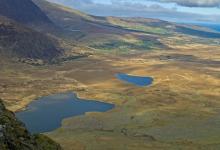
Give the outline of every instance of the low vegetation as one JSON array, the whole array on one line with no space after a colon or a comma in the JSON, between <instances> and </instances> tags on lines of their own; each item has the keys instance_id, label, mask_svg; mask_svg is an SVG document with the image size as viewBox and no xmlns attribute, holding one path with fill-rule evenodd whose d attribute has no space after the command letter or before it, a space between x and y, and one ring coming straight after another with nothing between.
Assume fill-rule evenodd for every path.
<instances>
[{"instance_id":1,"label":"low vegetation","mask_svg":"<svg viewBox=\"0 0 220 150\"><path fill-rule=\"evenodd\" d=\"M198 27L181 25L154 19L130 18L114 18L95 17L64 7L41 0L34 0L38 5L61 30L49 33L50 36L34 31L19 24L9 21L0 24L0 30L5 36L0 37L1 50L0 61L0 97L4 99L5 106L12 111L20 110L36 98L43 96L70 91L74 91L81 98L98 100L115 104L115 108L109 112L101 113L94 112L81 116L63 120L62 127L52 132L43 134L56 141L66 150L101 150L106 149L115 150L175 150L179 149L202 150L220 150L219 122L220 118L219 103L220 91L220 72L219 68L220 62L219 33ZM8 148L8 144L18 146L28 146L48 149L52 149L53 145L47 137L39 135L35 136L29 134L21 123L17 121L9 111L3 111L2 117L3 123L9 125L7 138L0 138L3 143L1 149ZM118 72L151 77L155 80L150 87L142 88L120 82L115 76ZM54 44L54 39L62 39L59 41L64 50L60 51ZM60 56L49 63L43 63L42 60L55 57ZM16 55L17 60L3 55ZM10 46L17 40L16 46ZM15 132L14 128L20 129ZM36 59L33 63L32 58Z\"/></svg>"},{"instance_id":2,"label":"low vegetation","mask_svg":"<svg viewBox=\"0 0 220 150\"><path fill-rule=\"evenodd\" d=\"M145 21L145 25L142 21L142 23L137 21L138 20L129 19L131 20L127 19L119 18L109 17L108 20L108 22L116 26L121 27L125 29L137 31L144 32L151 34L166 35L168 35L170 31L167 29L163 27L158 26L157 28L157 26L155 27L151 25L148 25Z\"/></svg>"},{"instance_id":3,"label":"low vegetation","mask_svg":"<svg viewBox=\"0 0 220 150\"><path fill-rule=\"evenodd\" d=\"M110 52L114 51L118 53L128 53L132 51L136 51L136 52L140 51L144 51L151 50L154 48L160 48L160 47L162 44L160 42L156 41L142 41L142 40L135 42L132 43L124 41L119 41L120 40L116 41L111 41L104 43L91 45L89 46L100 51L103 51Z\"/></svg>"}]
</instances>

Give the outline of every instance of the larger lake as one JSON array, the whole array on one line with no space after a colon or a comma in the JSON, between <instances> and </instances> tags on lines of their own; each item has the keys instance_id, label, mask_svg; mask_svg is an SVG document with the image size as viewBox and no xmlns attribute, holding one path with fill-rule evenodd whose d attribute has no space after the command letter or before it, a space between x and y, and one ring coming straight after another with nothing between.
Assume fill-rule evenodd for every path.
<instances>
[{"instance_id":1,"label":"larger lake","mask_svg":"<svg viewBox=\"0 0 220 150\"><path fill-rule=\"evenodd\" d=\"M52 131L61 126L61 123L63 119L70 117L82 115L86 113L87 112L105 112L114 108L113 104L106 103L90 100L85 100L77 98L77 96L73 93L65 93L63 94L58 94L41 98L35 101L34 101L28 105L26 110L16 113L16 117L23 122L31 133L40 133Z\"/></svg>"}]
</instances>

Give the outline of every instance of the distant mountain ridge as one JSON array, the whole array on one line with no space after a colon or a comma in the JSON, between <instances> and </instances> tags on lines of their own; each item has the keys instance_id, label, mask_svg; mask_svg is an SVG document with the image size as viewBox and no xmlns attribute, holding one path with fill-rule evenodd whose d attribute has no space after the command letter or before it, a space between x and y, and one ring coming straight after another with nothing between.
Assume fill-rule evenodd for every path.
<instances>
[{"instance_id":1,"label":"distant mountain ridge","mask_svg":"<svg viewBox=\"0 0 220 150\"><path fill-rule=\"evenodd\" d=\"M108 39L109 35L114 36L122 36L126 34L141 33L145 33L149 34L146 40L153 39L155 42L155 36L162 37L160 36L165 36L179 34L184 34L188 36L195 36L203 38L220 38L220 33L212 31L202 27L191 25L187 25L170 22L157 19L143 18L138 18L140 17L135 18L111 17L103 17L93 16L65 6L44 0L32 0L38 7L42 9L55 24L66 30L70 32L74 32L74 36L77 41L81 41L85 40L83 44L92 39L95 39L96 41L105 39ZM101 33L102 37L98 39L97 38Z\"/></svg>"},{"instance_id":2,"label":"distant mountain ridge","mask_svg":"<svg viewBox=\"0 0 220 150\"><path fill-rule=\"evenodd\" d=\"M114 51L119 52L142 51L156 49L165 49L169 47L161 39L168 36L179 35L196 36L204 38L220 38L220 33L214 32L195 26L177 24L156 19L134 18L104 17L99 17L86 14L79 11L43 0L0 0L0 53L15 57L20 59L30 59L35 61L39 59L47 61L65 55L67 51L67 48L71 50L71 53L84 53L84 51L91 53L95 51L109 52ZM60 48L60 43L66 48Z\"/></svg>"}]
</instances>

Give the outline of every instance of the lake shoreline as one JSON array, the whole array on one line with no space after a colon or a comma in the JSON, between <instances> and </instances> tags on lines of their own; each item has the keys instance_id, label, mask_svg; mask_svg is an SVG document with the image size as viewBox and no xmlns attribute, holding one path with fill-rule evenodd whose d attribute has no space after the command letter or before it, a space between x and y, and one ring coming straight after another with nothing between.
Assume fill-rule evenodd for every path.
<instances>
[{"instance_id":1,"label":"lake shoreline","mask_svg":"<svg viewBox=\"0 0 220 150\"><path fill-rule=\"evenodd\" d=\"M115 108L115 105L113 104L102 102L95 100L80 99L74 92L68 92L66 93L62 93L48 96L39 98L39 99L33 101L28 105L24 111L20 111L16 113L16 117L23 122L32 133L44 133L53 131L60 127L61 127L62 123L63 120L67 118L80 116L82 115L86 115L86 113L91 112L106 112Z\"/></svg>"}]
</instances>

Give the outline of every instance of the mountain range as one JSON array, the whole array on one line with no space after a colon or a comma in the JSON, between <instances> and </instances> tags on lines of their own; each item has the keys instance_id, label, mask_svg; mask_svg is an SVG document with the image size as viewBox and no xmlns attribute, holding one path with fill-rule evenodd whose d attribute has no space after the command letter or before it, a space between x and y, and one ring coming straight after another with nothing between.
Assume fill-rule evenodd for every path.
<instances>
[{"instance_id":1,"label":"mountain range","mask_svg":"<svg viewBox=\"0 0 220 150\"><path fill-rule=\"evenodd\" d=\"M194 26L185 25L181 25L155 19L131 18L103 17L99 17L88 15L78 11L56 4L51 3L43 0L23 0L19 1L15 0L0 0L0 31L1 35L0 40L0 52L5 55L15 58L24 59L39 59L49 61L58 57L64 56L66 52L62 49L71 49L75 53L79 53L84 50L90 52L95 50L107 52L113 50L119 52L124 52L126 48L132 50L134 49L142 51L154 48L163 48L168 46L160 42L161 38L168 35L181 34L192 36L198 36L212 38L220 37L220 34L210 30ZM76 51L80 48L80 52Z\"/></svg>"}]
</instances>

